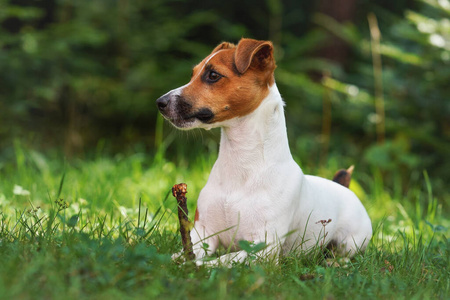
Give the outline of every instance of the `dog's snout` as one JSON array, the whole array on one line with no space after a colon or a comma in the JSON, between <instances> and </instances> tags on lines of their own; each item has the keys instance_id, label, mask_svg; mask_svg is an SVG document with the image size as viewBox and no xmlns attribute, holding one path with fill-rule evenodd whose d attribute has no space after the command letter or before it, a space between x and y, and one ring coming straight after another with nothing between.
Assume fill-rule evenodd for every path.
<instances>
[{"instance_id":1,"label":"dog's snout","mask_svg":"<svg viewBox=\"0 0 450 300\"><path fill-rule=\"evenodd\" d=\"M206 108L203 108L201 109L193 116L202 122L204 123L208 123L210 121L214 118L214 114L210 109Z\"/></svg>"},{"instance_id":2,"label":"dog's snout","mask_svg":"<svg viewBox=\"0 0 450 300\"><path fill-rule=\"evenodd\" d=\"M165 95L158 98L156 102L159 110L161 111L165 109L168 105L170 100L170 97L167 95Z\"/></svg>"}]
</instances>

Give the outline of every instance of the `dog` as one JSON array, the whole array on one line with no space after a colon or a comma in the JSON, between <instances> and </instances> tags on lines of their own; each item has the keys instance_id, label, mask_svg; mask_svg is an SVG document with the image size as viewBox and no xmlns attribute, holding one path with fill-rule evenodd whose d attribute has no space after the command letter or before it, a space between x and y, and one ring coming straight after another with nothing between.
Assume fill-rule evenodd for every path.
<instances>
[{"instance_id":1,"label":"dog","mask_svg":"<svg viewBox=\"0 0 450 300\"><path fill-rule=\"evenodd\" d=\"M244 240L254 244L265 243L266 247L257 253L260 258L276 258L291 251L309 251L318 245L323 247L333 245L338 255L350 257L365 249L372 235L371 221L363 205L353 192L338 183L318 177L304 174L291 155L288 143L284 111L284 104L274 79L275 62L272 42L242 38L237 45L226 42L221 43L204 59L194 67L190 81L185 85L170 91L155 101L160 113L178 129L186 130L194 128L221 128L221 135L219 153L206 184L199 194L194 226L191 235L197 265L207 264L216 265L220 264L229 265L245 261L249 253L239 248L239 241ZM212 260L205 259L215 252L220 244L231 251Z\"/></svg>"}]
</instances>

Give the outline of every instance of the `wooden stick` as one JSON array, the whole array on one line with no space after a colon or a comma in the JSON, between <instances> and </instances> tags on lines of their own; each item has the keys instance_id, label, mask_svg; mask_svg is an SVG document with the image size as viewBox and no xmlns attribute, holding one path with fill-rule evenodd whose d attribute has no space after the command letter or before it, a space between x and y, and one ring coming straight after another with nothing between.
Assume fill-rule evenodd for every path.
<instances>
[{"instance_id":1,"label":"wooden stick","mask_svg":"<svg viewBox=\"0 0 450 300\"><path fill-rule=\"evenodd\" d=\"M193 247L190 235L190 231L191 223L188 218L187 200L185 196L187 192L187 184L183 183L173 185L172 192L173 196L177 199L178 209L178 215L180 226L180 232L182 240L183 247L184 253L186 260L195 260L195 255L193 252Z\"/></svg>"}]
</instances>

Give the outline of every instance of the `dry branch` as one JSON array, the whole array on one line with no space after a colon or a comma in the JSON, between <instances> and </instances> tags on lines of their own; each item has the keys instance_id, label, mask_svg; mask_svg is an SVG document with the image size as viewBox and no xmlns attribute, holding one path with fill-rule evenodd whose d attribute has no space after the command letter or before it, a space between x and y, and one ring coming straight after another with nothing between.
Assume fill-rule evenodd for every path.
<instances>
[{"instance_id":1,"label":"dry branch","mask_svg":"<svg viewBox=\"0 0 450 300\"><path fill-rule=\"evenodd\" d=\"M193 248L191 239L190 234L191 223L188 218L187 200L185 196L187 192L187 184L183 183L173 185L172 192L173 196L177 199L178 209L178 215L180 226L180 232L182 240L183 247L184 253L186 260L194 260L195 256L193 252Z\"/></svg>"}]
</instances>

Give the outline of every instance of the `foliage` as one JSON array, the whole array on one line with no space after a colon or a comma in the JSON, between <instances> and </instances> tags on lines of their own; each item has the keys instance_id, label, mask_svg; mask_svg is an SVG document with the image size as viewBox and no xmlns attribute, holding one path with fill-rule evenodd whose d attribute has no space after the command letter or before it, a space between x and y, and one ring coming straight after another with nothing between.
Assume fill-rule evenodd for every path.
<instances>
[{"instance_id":1,"label":"foliage","mask_svg":"<svg viewBox=\"0 0 450 300\"><path fill-rule=\"evenodd\" d=\"M66 151L82 150L85 144L94 145L100 135L117 135L117 131L126 138L134 133L130 123L136 122L148 127L150 118L154 118L153 99L165 90L168 82L180 82L181 71L171 72L167 70L189 70L191 62L184 60L205 47L200 44L188 41L189 33L202 24L210 22L212 17L206 13L200 12L186 17L169 7L166 1L140 1L133 5L127 1L57 1L50 19L42 28L36 26L43 11L36 8L16 6L5 4L8 8L0 20L18 19L21 24L18 32L10 32L4 29L0 32L0 37L3 42L0 62L2 70L2 120L8 125L18 124L25 127L13 127L13 134L22 135L26 132L38 140L43 137L42 143L58 144L57 140L50 139L48 135L65 136ZM179 50L177 55L180 60L169 60L169 49L175 49L177 45L186 43L190 46ZM3 135L11 133L4 127Z\"/></svg>"},{"instance_id":2,"label":"foliage","mask_svg":"<svg viewBox=\"0 0 450 300\"><path fill-rule=\"evenodd\" d=\"M205 151L215 151L216 134L206 136L185 148L185 138L171 132L157 115L154 100L163 93L184 83L188 78L191 67L208 53L221 40L237 41L243 36L273 40L277 48L277 82L287 104L287 118L292 151L306 169L330 169L339 160L339 167L354 164L364 173L381 171L388 187L406 193L413 173L417 178L425 168L433 179L434 188L448 196L444 185L450 179L448 153L450 136L449 113L449 48L448 1L422 0L412 5L402 1L386 5L385 1L362 1L354 22L339 22L321 12L317 5L295 1L261 1L196 2L191 0L117 1L21 1L20 5L13 1L0 0L0 83L0 165L14 157L13 140L17 139L38 149L62 149L67 157L91 156L97 149L111 153L130 153L138 148L179 161ZM382 37L379 51L382 59L382 88L375 85L374 71L369 28L365 15L375 11ZM347 49L348 54L345 60L331 61L320 54L326 42L337 38ZM385 111L385 144L375 143L377 136L375 129L380 120L374 106L376 92L384 97ZM235 6L243 8L236 14Z\"/></svg>"},{"instance_id":3,"label":"foliage","mask_svg":"<svg viewBox=\"0 0 450 300\"><path fill-rule=\"evenodd\" d=\"M382 37L379 51L382 59L382 87L376 87L375 68L371 54L372 50L368 24L358 28L352 23L341 24L323 15L316 15L313 19L321 27L300 38L292 36L284 38L284 56L279 63L277 81L286 100L291 141L296 140L294 153L303 164L326 167L327 159L342 161L340 166L355 163L364 170L381 169L387 182L396 182L387 186L394 189L399 186L407 190L413 173L426 169L436 179L434 183L440 190L445 191L445 183L450 179L448 154L450 135L448 117L450 113L449 91L450 40L447 1L429 1L423 3L419 13L408 10L401 16L392 15L385 9L376 6ZM337 36L346 41L353 51L352 58L345 66L316 57L311 57L310 53L332 36ZM381 88L379 92L384 99L385 118L381 119L374 108L375 94ZM376 124L384 121L386 143L374 143L377 139ZM305 74L322 74L322 82L316 82ZM340 157L340 153L346 153L346 157Z\"/></svg>"},{"instance_id":4,"label":"foliage","mask_svg":"<svg viewBox=\"0 0 450 300\"><path fill-rule=\"evenodd\" d=\"M448 117L450 113L450 106L447 99L450 94L450 88L447 83L450 79L450 24L447 20L450 16L450 6L448 2L431 0L426 2L420 13L409 11L405 13L407 19L397 22L391 29L381 52L386 57L384 66L385 88L388 92L386 102L388 117L386 125L391 135L391 150L383 146L374 146L368 150L380 151L387 155L389 160L397 162L396 168L403 168L403 172L407 173L417 168L428 169L435 174L448 178L449 163L447 159L450 135ZM377 165L379 156L366 158L372 165ZM392 170L393 165L381 169ZM429 155L430 151L435 155Z\"/></svg>"}]
</instances>

